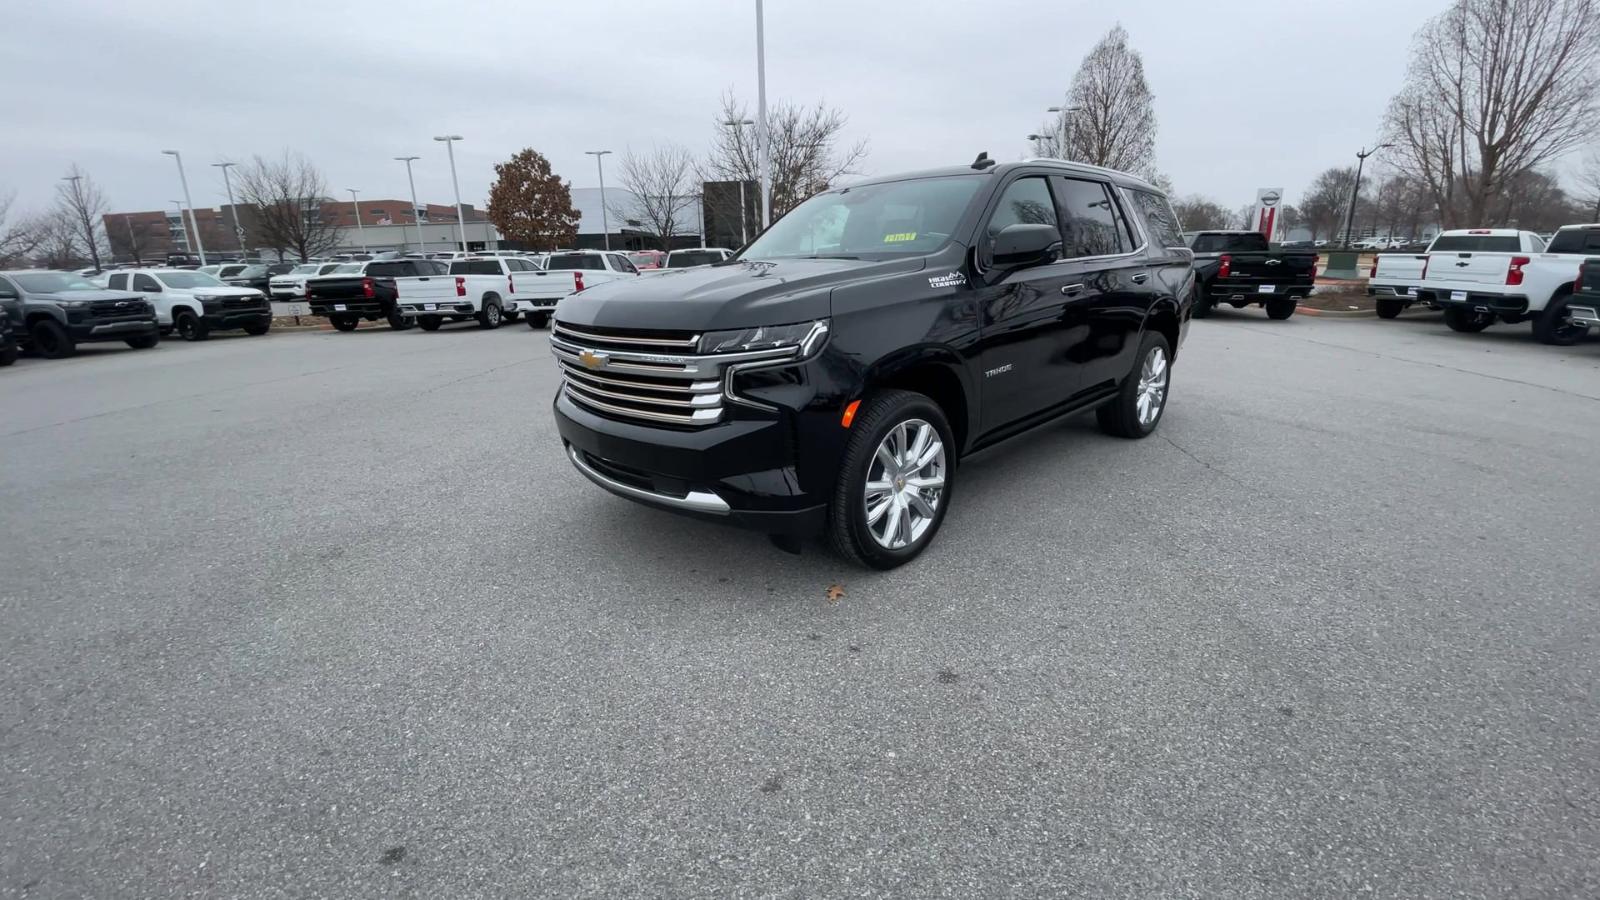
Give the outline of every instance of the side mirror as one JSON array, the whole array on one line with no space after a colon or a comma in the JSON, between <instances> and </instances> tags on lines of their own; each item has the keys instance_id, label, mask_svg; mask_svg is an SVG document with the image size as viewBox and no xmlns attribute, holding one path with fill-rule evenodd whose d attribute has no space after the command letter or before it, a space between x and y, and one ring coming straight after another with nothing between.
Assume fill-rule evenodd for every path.
<instances>
[{"instance_id":1,"label":"side mirror","mask_svg":"<svg viewBox=\"0 0 1600 900\"><path fill-rule=\"evenodd\" d=\"M1019 224L1006 225L991 241L990 257L995 265L1001 267L1022 267L1042 264L1054 261L1062 244L1062 237L1057 227L1046 224Z\"/></svg>"}]
</instances>

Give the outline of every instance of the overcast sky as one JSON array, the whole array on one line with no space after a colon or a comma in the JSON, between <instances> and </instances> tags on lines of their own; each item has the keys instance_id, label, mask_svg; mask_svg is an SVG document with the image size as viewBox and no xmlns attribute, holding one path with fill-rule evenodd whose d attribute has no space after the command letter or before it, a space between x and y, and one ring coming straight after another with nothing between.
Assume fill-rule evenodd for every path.
<instances>
[{"instance_id":1,"label":"overcast sky","mask_svg":"<svg viewBox=\"0 0 1600 900\"><path fill-rule=\"evenodd\" d=\"M223 203L221 171L206 164L295 149L318 163L336 195L353 186L369 198L406 197L405 167L391 157L416 154L417 191L424 202L450 203L449 171L437 134L461 133L457 160L464 201L483 205L495 163L530 145L577 187L596 185L594 161L582 151L676 142L703 153L725 89L756 100L754 0L435 2L144 0L14 3L0 37L8 74L0 139L0 192L16 191L19 208L48 204L54 183L74 160L98 180L116 210L157 209L182 196L168 148L182 150L196 206ZM867 175L970 161L982 149L1003 160L1020 158L1090 47L1117 21L1127 27L1155 95L1158 164L1181 194L1202 193L1232 208L1253 201L1256 187L1283 187L1293 203L1313 176L1374 141L1386 103L1403 81L1410 35L1447 0L1094 0L907 0L767 0L766 41L769 99L828 102L849 114L848 138L868 140Z\"/></svg>"}]
</instances>

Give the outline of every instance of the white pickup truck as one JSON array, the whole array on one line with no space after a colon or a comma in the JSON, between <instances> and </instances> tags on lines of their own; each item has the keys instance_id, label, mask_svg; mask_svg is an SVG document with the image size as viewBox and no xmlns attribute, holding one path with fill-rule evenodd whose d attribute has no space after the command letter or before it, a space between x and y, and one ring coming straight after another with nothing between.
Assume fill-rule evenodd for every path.
<instances>
[{"instance_id":1,"label":"white pickup truck","mask_svg":"<svg viewBox=\"0 0 1600 900\"><path fill-rule=\"evenodd\" d=\"M479 256L449 261L448 275L395 278L398 309L402 316L416 320L425 331L437 330L445 320L461 321L474 317L482 327L492 329L525 313L534 329L542 326L559 300L577 289L573 272L550 273L540 270L534 262L517 256Z\"/></svg>"},{"instance_id":2,"label":"white pickup truck","mask_svg":"<svg viewBox=\"0 0 1600 900\"><path fill-rule=\"evenodd\" d=\"M1429 252L1519 252L1530 253L1543 251L1545 243L1536 233L1511 229L1462 229L1441 232L1422 254L1410 253L1378 254L1374 259L1369 275L1367 295L1375 297L1377 315L1384 319L1394 319L1406 308L1420 300L1419 293Z\"/></svg>"},{"instance_id":3,"label":"white pickup truck","mask_svg":"<svg viewBox=\"0 0 1600 900\"><path fill-rule=\"evenodd\" d=\"M1557 231L1543 251L1487 252L1429 252L1418 298L1444 307L1446 324L1454 331L1473 333L1481 331L1498 320L1513 324L1531 320L1535 338L1546 344L1570 345L1585 337L1587 326L1573 321L1567 307L1583 260L1600 254L1600 224L1567 226Z\"/></svg>"}]
</instances>

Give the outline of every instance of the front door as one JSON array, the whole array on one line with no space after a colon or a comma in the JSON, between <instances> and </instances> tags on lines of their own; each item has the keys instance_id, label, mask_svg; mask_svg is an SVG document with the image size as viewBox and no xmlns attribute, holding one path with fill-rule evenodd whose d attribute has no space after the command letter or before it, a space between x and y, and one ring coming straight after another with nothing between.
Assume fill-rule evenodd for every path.
<instances>
[{"instance_id":1,"label":"front door","mask_svg":"<svg viewBox=\"0 0 1600 900\"><path fill-rule=\"evenodd\" d=\"M982 403L980 420L982 432L993 433L1064 403L1078 388L1077 374L1069 358L1071 321L1065 311L1090 289L1081 266L1059 261L1010 270L998 269L985 259L988 243L1006 227L1015 224L1047 224L1058 227L1057 208L1047 176L1023 174L1006 186L977 236L978 255L986 270L976 287L981 341L976 374L980 382Z\"/></svg>"}]
</instances>

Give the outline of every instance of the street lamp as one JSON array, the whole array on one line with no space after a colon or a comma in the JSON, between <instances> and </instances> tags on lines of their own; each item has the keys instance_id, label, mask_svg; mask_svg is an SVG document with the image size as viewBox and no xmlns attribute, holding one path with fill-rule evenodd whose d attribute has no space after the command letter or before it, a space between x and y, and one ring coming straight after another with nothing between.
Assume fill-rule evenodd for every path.
<instances>
[{"instance_id":1,"label":"street lamp","mask_svg":"<svg viewBox=\"0 0 1600 900\"><path fill-rule=\"evenodd\" d=\"M445 135L443 136L435 136L434 140L446 143L456 204L458 232L462 252L467 253L467 242L465 237L463 208L461 202L460 193L453 153L453 143L464 139L459 135Z\"/></svg>"},{"instance_id":2,"label":"street lamp","mask_svg":"<svg viewBox=\"0 0 1600 900\"><path fill-rule=\"evenodd\" d=\"M741 246L749 242L747 230L747 205L745 189L746 179L741 177L739 183L740 205ZM730 119L723 124L739 129L742 137L742 128L746 126L752 126L756 124L753 120L747 119L736 120Z\"/></svg>"},{"instance_id":3,"label":"street lamp","mask_svg":"<svg viewBox=\"0 0 1600 900\"><path fill-rule=\"evenodd\" d=\"M244 232L240 224L238 213L238 209L231 191L231 183L228 169L238 164L231 162L220 162L211 165L222 169L227 194L234 223L234 228L239 245L241 260L247 257L248 253L245 247Z\"/></svg>"},{"instance_id":4,"label":"street lamp","mask_svg":"<svg viewBox=\"0 0 1600 900\"><path fill-rule=\"evenodd\" d=\"M199 232L197 218L188 187L180 153L175 150L162 150L162 154L174 156L177 165L184 194L184 203L188 206L190 221L194 228L194 248L197 252L201 266L206 265L206 259L202 239Z\"/></svg>"},{"instance_id":5,"label":"street lamp","mask_svg":"<svg viewBox=\"0 0 1600 900\"><path fill-rule=\"evenodd\" d=\"M358 234L358 238L361 245L362 254L366 255L368 251L364 236L364 229L362 225L360 214L359 201L357 196L358 189L345 189L351 194L354 207L354 211Z\"/></svg>"},{"instance_id":6,"label":"street lamp","mask_svg":"<svg viewBox=\"0 0 1600 900\"><path fill-rule=\"evenodd\" d=\"M1061 114L1061 133L1060 137L1061 143L1059 158L1063 160L1068 160L1070 132L1070 115L1082 109L1082 107L1074 106L1054 106L1046 108L1048 112Z\"/></svg>"},{"instance_id":7,"label":"street lamp","mask_svg":"<svg viewBox=\"0 0 1600 900\"><path fill-rule=\"evenodd\" d=\"M193 249L190 242L188 225L184 224L184 206L182 200L170 200L177 208L179 222L183 237L183 246L186 253ZM169 229L169 244L171 243Z\"/></svg>"},{"instance_id":8,"label":"street lamp","mask_svg":"<svg viewBox=\"0 0 1600 900\"><path fill-rule=\"evenodd\" d=\"M93 229L89 217L89 211L86 204L80 202L79 191L82 175L72 175L61 178L61 180L73 183L73 192L74 206L79 215L80 220L79 224L85 229L85 235L92 259L94 267L97 271L101 269L97 243L94 238Z\"/></svg>"},{"instance_id":9,"label":"street lamp","mask_svg":"<svg viewBox=\"0 0 1600 900\"><path fill-rule=\"evenodd\" d=\"M421 158L417 156L407 156L403 157L395 157L394 160L405 162L411 194L413 219L416 227L419 253L426 254L425 247L420 226L421 225L412 173L411 162Z\"/></svg>"},{"instance_id":10,"label":"street lamp","mask_svg":"<svg viewBox=\"0 0 1600 900\"><path fill-rule=\"evenodd\" d=\"M599 178L604 244L605 249L610 251L608 215L606 208L605 188L603 174L603 156L613 153L609 150L600 150L598 151L585 151L585 155L594 155L596 159Z\"/></svg>"},{"instance_id":11,"label":"street lamp","mask_svg":"<svg viewBox=\"0 0 1600 900\"><path fill-rule=\"evenodd\" d=\"M763 0L756 0L757 51L758 65L758 141L761 172L762 208L762 224L763 230L770 225L771 212L770 137L767 118L765 66L764 61L764 19Z\"/></svg>"},{"instance_id":12,"label":"street lamp","mask_svg":"<svg viewBox=\"0 0 1600 900\"><path fill-rule=\"evenodd\" d=\"M1351 232L1355 207L1358 197L1360 184L1365 160L1380 150L1394 146L1386 143L1377 145L1370 150L1364 148L1357 153L1358 161L1358 168L1352 188L1351 196L1348 207L1344 231L1345 238L1344 243L1347 248L1350 244Z\"/></svg>"}]
</instances>

